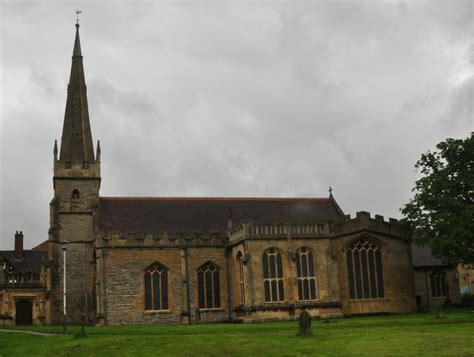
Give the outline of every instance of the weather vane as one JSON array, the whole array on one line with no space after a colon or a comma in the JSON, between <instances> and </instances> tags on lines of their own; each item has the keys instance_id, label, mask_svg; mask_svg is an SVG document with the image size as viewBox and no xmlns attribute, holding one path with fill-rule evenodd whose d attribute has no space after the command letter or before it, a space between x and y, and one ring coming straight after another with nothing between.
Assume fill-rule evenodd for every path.
<instances>
[{"instance_id":1,"label":"weather vane","mask_svg":"<svg viewBox=\"0 0 474 357\"><path fill-rule=\"evenodd\" d=\"M330 185L328 192L329 190L330 195L332 195L332 191L333 191L332 187Z\"/></svg>"},{"instance_id":2,"label":"weather vane","mask_svg":"<svg viewBox=\"0 0 474 357\"><path fill-rule=\"evenodd\" d=\"M79 25L79 14L83 13L82 12L82 11L78 9L75 11L76 15L76 24Z\"/></svg>"}]
</instances>

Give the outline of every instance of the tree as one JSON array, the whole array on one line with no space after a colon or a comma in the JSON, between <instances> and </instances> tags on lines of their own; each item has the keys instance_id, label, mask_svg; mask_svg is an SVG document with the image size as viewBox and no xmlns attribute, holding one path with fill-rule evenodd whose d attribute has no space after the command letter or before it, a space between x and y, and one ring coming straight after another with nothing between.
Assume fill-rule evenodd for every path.
<instances>
[{"instance_id":1,"label":"tree","mask_svg":"<svg viewBox=\"0 0 474 357\"><path fill-rule=\"evenodd\" d=\"M424 153L414 167L420 170L422 177L415 182L415 186L412 190L414 196L401 210L404 216L401 222L403 231L417 243L431 246L433 254L447 263L456 264L460 262L467 263L474 263L474 132L465 139L447 139L436 146L437 151Z\"/></svg>"}]
</instances>

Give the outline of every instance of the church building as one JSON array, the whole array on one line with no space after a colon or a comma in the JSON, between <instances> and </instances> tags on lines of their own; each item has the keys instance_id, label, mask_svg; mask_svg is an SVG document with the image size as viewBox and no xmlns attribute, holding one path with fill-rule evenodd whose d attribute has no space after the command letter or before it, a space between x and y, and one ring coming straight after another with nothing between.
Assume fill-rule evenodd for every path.
<instances>
[{"instance_id":1,"label":"church building","mask_svg":"<svg viewBox=\"0 0 474 357\"><path fill-rule=\"evenodd\" d=\"M313 317L327 317L379 313L408 313L416 310L412 261L410 244L401 238L397 221L362 211L351 217L345 214L332 195L319 198L192 197L101 197L101 150L99 141L94 150L78 24L77 23L61 143L54 146L53 198L50 204L50 223L47 260L43 263L47 282L45 286L45 323L61 324L63 317L63 283L67 285L67 320L77 324L84 317L89 324L134 324L189 323L213 321L252 321L293 319L304 309ZM66 277L63 276L63 248L66 248Z\"/></svg>"}]
</instances>

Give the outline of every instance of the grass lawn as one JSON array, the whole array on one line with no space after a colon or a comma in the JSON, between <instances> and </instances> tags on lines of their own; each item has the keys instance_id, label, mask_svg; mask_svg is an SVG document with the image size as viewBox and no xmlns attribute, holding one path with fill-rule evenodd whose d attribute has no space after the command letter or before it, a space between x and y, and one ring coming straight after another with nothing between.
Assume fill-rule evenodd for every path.
<instances>
[{"instance_id":1,"label":"grass lawn","mask_svg":"<svg viewBox=\"0 0 474 357\"><path fill-rule=\"evenodd\" d=\"M295 356L302 355L337 356L474 356L474 311L463 309L454 309L445 311L446 319L437 319L434 312L422 314L325 320L313 321L313 335L309 337L296 337L298 322L276 322L249 324L218 324L178 325L87 327L88 337L80 338L73 335L81 330L79 326L69 327L70 335L64 336L45 337L0 331L0 356L146 356L150 355L181 356L187 355L200 356L243 356L247 355L260 356ZM36 326L27 328L21 328L41 332L61 332L62 326Z\"/></svg>"}]
</instances>

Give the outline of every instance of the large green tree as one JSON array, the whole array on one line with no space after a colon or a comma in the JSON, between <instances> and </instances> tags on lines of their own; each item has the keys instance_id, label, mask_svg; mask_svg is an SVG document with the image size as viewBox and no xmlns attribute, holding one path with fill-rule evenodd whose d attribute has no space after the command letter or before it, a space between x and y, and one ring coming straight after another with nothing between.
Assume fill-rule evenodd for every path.
<instances>
[{"instance_id":1,"label":"large green tree","mask_svg":"<svg viewBox=\"0 0 474 357\"><path fill-rule=\"evenodd\" d=\"M447 139L436 146L437 150L424 153L414 166L421 173L421 178L417 180L413 189L414 196L400 211L405 215L401 222L405 233L417 243L431 246L433 254L447 263L474 263L474 133L465 139Z\"/></svg>"}]
</instances>

